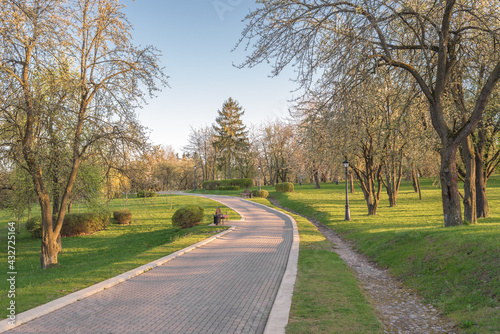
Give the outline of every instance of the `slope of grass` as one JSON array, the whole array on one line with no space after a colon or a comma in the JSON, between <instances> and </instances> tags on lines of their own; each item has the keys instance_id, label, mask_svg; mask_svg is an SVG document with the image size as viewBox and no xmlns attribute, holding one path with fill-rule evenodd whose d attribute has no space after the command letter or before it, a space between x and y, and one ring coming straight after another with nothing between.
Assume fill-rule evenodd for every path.
<instances>
[{"instance_id":1,"label":"slope of grass","mask_svg":"<svg viewBox=\"0 0 500 334\"><path fill-rule=\"evenodd\" d=\"M387 197L383 196L376 216L367 216L367 206L359 187L354 194L350 194L351 221L344 221L345 199L344 185L322 184L319 190L310 185L295 186L295 193L271 193L282 205L307 216L316 218L358 245L359 250L368 255L381 266L389 268L393 274L418 291L426 300L439 308L460 326L466 333L500 332L500 246L500 179L494 178L487 184L491 211L491 218L481 219L477 225L443 228L442 211L440 189L432 186L429 180L423 182L423 198L421 202L409 184L403 184L396 207L389 207Z\"/></svg>"},{"instance_id":2,"label":"slope of grass","mask_svg":"<svg viewBox=\"0 0 500 334\"><path fill-rule=\"evenodd\" d=\"M16 234L16 306L16 312L21 312L112 277L172 253L211 236L225 227L208 227L213 221L213 214L218 206L229 213L230 219L239 219L239 215L216 202L204 198L188 196L169 196L143 199L128 199L127 207L132 213L132 224L128 226L110 224L105 230L89 235L62 239L63 251L58 257L59 266L45 270L40 270L40 240L31 238L23 227L20 234ZM177 208L187 204L197 204L205 208L205 215L203 223L193 228L184 230L171 227L171 217ZM0 270L3 278L8 271L6 238L7 234L7 223L11 219L7 211L0 211L1 244L0 255L4 260L0 262ZM0 286L0 308L5 310L9 302L7 295L8 285L6 279L2 279ZM108 206L111 211L124 207L124 200L112 200ZM77 212L79 208L75 207L72 211Z\"/></svg>"},{"instance_id":3,"label":"slope of grass","mask_svg":"<svg viewBox=\"0 0 500 334\"><path fill-rule=\"evenodd\" d=\"M294 289L291 309L286 332L290 334L317 333L383 333L381 325L375 315L371 306L363 295L352 272L333 250L333 244L327 240L315 226L306 219L296 215L291 215L296 220L300 236L300 247L297 278ZM279 209L270 204L269 200L259 199L254 199L254 201Z\"/></svg>"}]
</instances>

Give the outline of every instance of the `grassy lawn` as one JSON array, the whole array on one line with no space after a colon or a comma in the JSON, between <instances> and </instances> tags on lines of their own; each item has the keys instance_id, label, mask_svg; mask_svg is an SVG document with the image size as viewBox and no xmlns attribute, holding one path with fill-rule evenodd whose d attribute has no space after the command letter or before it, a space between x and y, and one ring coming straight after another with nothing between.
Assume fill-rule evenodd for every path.
<instances>
[{"instance_id":1,"label":"grassy lawn","mask_svg":"<svg viewBox=\"0 0 500 334\"><path fill-rule=\"evenodd\" d=\"M203 198L188 196L170 195L161 197L142 199L128 199L127 207L132 213L132 225L122 226L111 223L105 230L85 236L62 238L63 253L58 256L59 267L44 270L40 270L40 240L31 238L23 227L20 234L16 234L16 311L19 313L117 275L172 253L209 237L225 227L208 227L213 221L213 214L218 206L229 213L229 219L240 219L239 215L216 202ZM178 208L187 204L197 204L205 208L205 215L203 223L193 228L184 230L173 228L171 224L171 217ZM0 251L1 258L0 269L4 278L8 271L7 262L7 224L11 219L8 212L0 210L0 244L4 245ZM5 310L9 302L7 295L8 286L5 278L0 285L0 308ZM124 208L124 200L112 200L109 204L110 211ZM74 206L73 212L78 212L79 208Z\"/></svg>"},{"instance_id":2,"label":"grassy lawn","mask_svg":"<svg viewBox=\"0 0 500 334\"><path fill-rule=\"evenodd\" d=\"M374 311L362 293L352 272L333 250L333 244L324 237L313 224L306 219L296 215L290 215L296 220L300 235L300 247L297 278L294 290L289 320L285 331L290 334L317 333L383 333L382 327L375 315ZM268 200L260 199L254 199L254 201L270 206L278 210Z\"/></svg>"},{"instance_id":3,"label":"grassy lawn","mask_svg":"<svg viewBox=\"0 0 500 334\"><path fill-rule=\"evenodd\" d=\"M396 207L390 208L387 197L384 193L376 216L368 216L363 194L358 187L354 194L350 194L351 222L344 221L345 199L345 189L343 184L321 184L321 189L316 189L311 185L295 185L295 193L271 193L282 205L300 213L319 220L358 245L359 250L368 255L381 266L387 268L407 285L416 289L427 301L440 309L460 326L465 333L500 333L500 310L499 306L500 284L500 178L494 177L488 184L488 193L491 212L491 218L480 220L477 225L448 228L443 227L441 199L441 191L428 180L423 181L423 198L421 202L409 183L403 184ZM307 263L301 270L301 274L315 266L313 261ZM322 289L322 285L333 283L325 277L322 283L318 282L316 290Z\"/></svg>"}]
</instances>

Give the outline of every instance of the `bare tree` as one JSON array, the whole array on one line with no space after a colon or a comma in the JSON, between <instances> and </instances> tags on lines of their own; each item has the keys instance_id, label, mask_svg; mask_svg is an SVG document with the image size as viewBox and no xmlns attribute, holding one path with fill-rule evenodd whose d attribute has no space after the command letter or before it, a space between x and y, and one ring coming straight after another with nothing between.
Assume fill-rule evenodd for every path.
<instances>
[{"instance_id":1,"label":"bare tree","mask_svg":"<svg viewBox=\"0 0 500 334\"><path fill-rule=\"evenodd\" d=\"M199 159L196 164L201 167L202 175L202 181L213 179L215 179L216 169L216 162L217 160L216 151L213 145L215 138L215 133L213 127L209 126L204 126L198 129L191 127L187 145L183 150L193 156L196 154Z\"/></svg>"},{"instance_id":2,"label":"bare tree","mask_svg":"<svg viewBox=\"0 0 500 334\"><path fill-rule=\"evenodd\" d=\"M274 74L278 73L286 66L294 62L297 66L297 82L307 86L315 77L315 72L324 71L319 84L326 85L339 81L356 82L360 73L373 73L377 68L387 66L406 71L411 75L428 101L432 124L441 141L441 177L444 226L462 225L462 219L456 162L457 148L475 128L481 119L491 93L500 77L500 62L497 57L490 57L484 72L484 80L474 101L474 106L460 127L454 128L445 117L445 95L457 63L462 58L466 58L469 49L485 49L485 43L490 46L491 53L496 54L500 24L499 15L500 4L495 2L455 0L435 1L378 0L372 1L353 0L328 2L320 0L272 0L261 2L261 6L247 17L248 27L243 31L242 44L246 38L254 51L241 66L252 66L264 61L274 60ZM478 71L470 65L469 71Z\"/></svg>"},{"instance_id":3,"label":"bare tree","mask_svg":"<svg viewBox=\"0 0 500 334\"><path fill-rule=\"evenodd\" d=\"M3 129L8 133L8 143L3 143L17 160L31 174L41 208L42 226L41 268L57 265L57 256L61 248L57 242L80 164L91 155L96 146L107 140L142 140L128 135L132 127L135 133L141 133L134 110L143 100L143 86L151 94L157 89L158 83L165 84L165 78L158 64L158 51L152 47L137 49L130 43L130 25L121 11L121 5L112 0L24 1L7 0L0 2L0 74L8 83L13 103L7 108L2 108ZM43 165L37 153L47 145L46 134L53 125L51 117L64 114L63 130L67 132L70 140L66 144L70 151L69 172L62 184L61 199L56 213L51 209L51 197L43 176Z\"/></svg>"}]
</instances>

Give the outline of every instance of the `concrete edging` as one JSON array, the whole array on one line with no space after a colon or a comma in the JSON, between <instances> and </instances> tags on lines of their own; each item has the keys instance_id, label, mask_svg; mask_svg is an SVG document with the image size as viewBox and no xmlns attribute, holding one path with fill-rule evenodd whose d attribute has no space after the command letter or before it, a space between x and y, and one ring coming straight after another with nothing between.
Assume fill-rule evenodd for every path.
<instances>
[{"instance_id":1,"label":"concrete edging","mask_svg":"<svg viewBox=\"0 0 500 334\"><path fill-rule=\"evenodd\" d=\"M147 264L141 266L109 279L52 301L16 315L15 325L10 325L8 319L0 321L0 333L7 331L25 323L52 312L63 307L92 295L106 289L132 278L174 259L180 256L204 245L236 229L233 225L232 227L211 237Z\"/></svg>"}]
</instances>

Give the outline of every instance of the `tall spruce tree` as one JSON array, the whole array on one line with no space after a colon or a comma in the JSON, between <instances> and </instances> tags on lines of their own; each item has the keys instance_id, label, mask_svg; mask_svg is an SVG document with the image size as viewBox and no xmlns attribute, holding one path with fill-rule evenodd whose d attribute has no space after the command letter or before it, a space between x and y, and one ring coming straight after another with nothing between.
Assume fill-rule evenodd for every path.
<instances>
[{"instance_id":1,"label":"tall spruce tree","mask_svg":"<svg viewBox=\"0 0 500 334\"><path fill-rule=\"evenodd\" d=\"M230 98L222 105L222 110L218 110L218 117L216 118L216 122L213 126L215 133L215 140L212 144L221 157L221 167L227 171L227 178L231 179L231 167L238 159L239 154L249 147L246 128L241 119L244 114L244 111L237 101Z\"/></svg>"}]
</instances>

